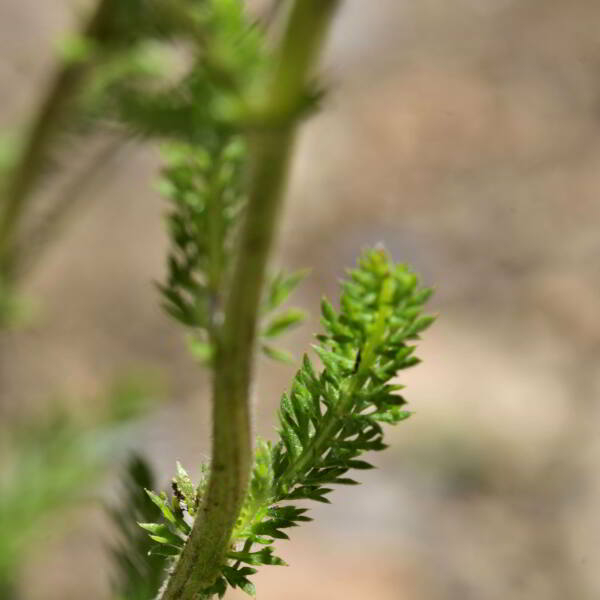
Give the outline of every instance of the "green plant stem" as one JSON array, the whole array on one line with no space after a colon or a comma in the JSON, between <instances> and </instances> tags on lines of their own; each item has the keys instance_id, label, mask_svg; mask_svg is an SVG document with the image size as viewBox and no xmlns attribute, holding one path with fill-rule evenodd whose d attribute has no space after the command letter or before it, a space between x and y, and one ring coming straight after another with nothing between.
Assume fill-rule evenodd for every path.
<instances>
[{"instance_id":1,"label":"green plant stem","mask_svg":"<svg viewBox=\"0 0 600 600\"><path fill-rule=\"evenodd\" d=\"M7 183L3 201L0 211L0 274L10 282L16 259L15 251L20 223L29 203L33 190L38 182L55 136L67 114L70 105L91 67L91 62L86 60L71 62L67 62L59 67L31 125L18 161ZM103 42L110 35L107 28L115 0L100 0L82 32L83 36L90 41Z\"/></svg>"},{"instance_id":2,"label":"green plant stem","mask_svg":"<svg viewBox=\"0 0 600 600\"><path fill-rule=\"evenodd\" d=\"M219 152L215 159L218 165L209 184L211 192L209 196L207 209L210 220L208 235L208 250L209 264L208 283L212 300L210 310L210 330L212 335L215 330L215 312L220 310L219 290L221 290L222 275L224 267L224 258L223 241L224 235L222 222L220 217L221 213L220 205L222 201L223 187L220 181L220 174L224 147L221 147Z\"/></svg>"},{"instance_id":3,"label":"green plant stem","mask_svg":"<svg viewBox=\"0 0 600 600\"><path fill-rule=\"evenodd\" d=\"M303 99L308 79L312 73L338 0L297 0L292 8L288 24L279 48L272 78L267 84L263 115L288 113L290 117L286 124L274 129L266 127L248 134L250 160L247 207L230 290L225 307L224 323L217 341L214 370L213 393L213 431L211 472L206 496L184 549L162 593L161 600L194 600L218 578L231 542L231 535L246 492L252 460L249 394L256 334L257 315L265 276L266 265L275 232L294 143L297 119L292 118Z\"/></svg>"}]
</instances>

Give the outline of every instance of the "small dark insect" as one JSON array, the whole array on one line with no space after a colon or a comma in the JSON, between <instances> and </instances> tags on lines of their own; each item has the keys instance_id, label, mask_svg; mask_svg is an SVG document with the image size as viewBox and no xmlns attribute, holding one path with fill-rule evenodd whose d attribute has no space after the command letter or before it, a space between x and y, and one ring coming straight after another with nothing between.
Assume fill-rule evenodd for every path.
<instances>
[{"instance_id":1,"label":"small dark insect","mask_svg":"<svg viewBox=\"0 0 600 600\"><path fill-rule=\"evenodd\" d=\"M360 367L361 359L361 349L359 349L357 353L355 362L352 373L353 375L357 373Z\"/></svg>"},{"instance_id":2,"label":"small dark insect","mask_svg":"<svg viewBox=\"0 0 600 600\"><path fill-rule=\"evenodd\" d=\"M174 495L181 503L185 503L185 498L178 485L176 481L174 479L171 483L172 490Z\"/></svg>"},{"instance_id":3,"label":"small dark insect","mask_svg":"<svg viewBox=\"0 0 600 600\"><path fill-rule=\"evenodd\" d=\"M183 517L184 512L187 508L185 497L179 488L177 483L174 479L171 483L171 485L174 497L177 499L177 503L174 502L174 508L178 516Z\"/></svg>"}]
</instances>

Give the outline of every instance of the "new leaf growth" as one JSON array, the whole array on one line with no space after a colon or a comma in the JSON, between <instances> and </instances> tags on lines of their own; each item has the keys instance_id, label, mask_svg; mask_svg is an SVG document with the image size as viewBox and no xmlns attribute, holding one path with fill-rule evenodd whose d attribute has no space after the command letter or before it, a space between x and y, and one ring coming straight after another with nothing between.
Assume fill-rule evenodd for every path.
<instances>
[{"instance_id":1,"label":"new leaf growth","mask_svg":"<svg viewBox=\"0 0 600 600\"><path fill-rule=\"evenodd\" d=\"M214 594L223 596L228 585L254 594L254 587L249 578L260 564L281 565L285 562L274 554L273 543L279 539L288 539L287 529L309 520L307 509L293 504L299 500L313 500L327 503L333 485L358 483L347 475L347 471L370 469L373 465L361 458L365 452L385 449L383 424L396 424L411 415L405 408L406 400L398 393L404 386L393 382L400 372L419 363L414 343L435 318L422 314L423 306L432 293L431 289L418 287L418 277L405 265L394 263L384 250L366 250L343 284L339 312L324 298L321 308L323 330L314 349L324 366L319 373L306 354L289 391L282 395L279 413L279 441L273 444L259 439L249 490L230 542L230 548L215 584L203 592L209 597ZM175 516L166 501L157 499L167 521L160 532L154 530L157 525L144 525L155 535L154 539L175 550L189 534L189 524Z\"/></svg>"}]
</instances>

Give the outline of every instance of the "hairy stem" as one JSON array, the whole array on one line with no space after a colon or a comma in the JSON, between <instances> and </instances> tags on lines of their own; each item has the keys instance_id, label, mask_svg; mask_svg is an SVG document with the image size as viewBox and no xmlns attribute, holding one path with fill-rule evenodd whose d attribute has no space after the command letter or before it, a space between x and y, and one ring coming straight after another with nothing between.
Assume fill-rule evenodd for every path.
<instances>
[{"instance_id":1,"label":"hairy stem","mask_svg":"<svg viewBox=\"0 0 600 600\"><path fill-rule=\"evenodd\" d=\"M231 542L232 532L246 492L252 461L249 397L256 332L257 315L265 276L266 265L275 232L295 137L297 121L291 118L286 123L275 128L266 127L248 134L248 143L251 157L248 186L249 198L229 294L226 302L224 323L216 341L213 389L213 435L211 472L206 496L184 549L162 593L161 600L194 600L218 578ZM265 105L262 111L268 121L269 115L294 114L303 97L308 79L311 75L328 27L337 5L337 0L297 0L292 9L286 31L280 45L272 78L267 84Z\"/></svg>"}]
</instances>

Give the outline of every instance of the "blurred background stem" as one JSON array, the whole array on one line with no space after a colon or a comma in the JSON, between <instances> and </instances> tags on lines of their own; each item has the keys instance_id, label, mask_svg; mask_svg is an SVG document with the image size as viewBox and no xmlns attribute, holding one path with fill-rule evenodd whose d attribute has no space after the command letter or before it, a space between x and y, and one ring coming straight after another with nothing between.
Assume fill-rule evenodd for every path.
<instances>
[{"instance_id":1,"label":"blurred background stem","mask_svg":"<svg viewBox=\"0 0 600 600\"><path fill-rule=\"evenodd\" d=\"M41 175L56 137L68 115L69 109L93 63L85 57L79 59L67 60L59 66L32 122L20 152L18 162L11 172L5 189L4 198L0 212L0 273L5 285L10 284L17 270L18 256L16 252L19 229ZM101 44L106 42L110 36L110 23L114 0L100 0L81 33L82 39L87 42Z\"/></svg>"}]
</instances>

